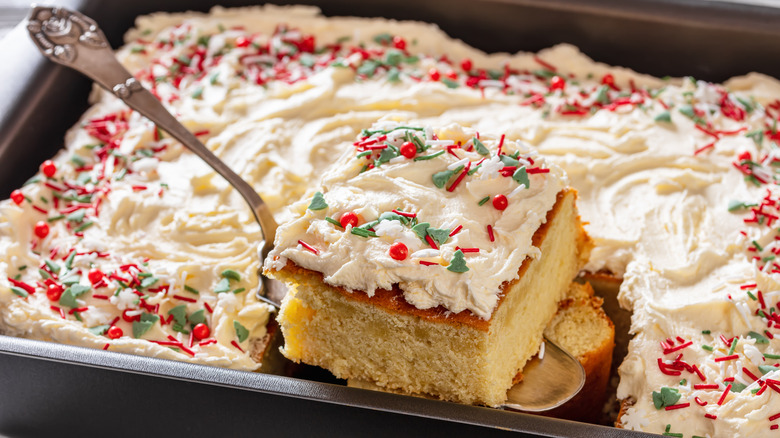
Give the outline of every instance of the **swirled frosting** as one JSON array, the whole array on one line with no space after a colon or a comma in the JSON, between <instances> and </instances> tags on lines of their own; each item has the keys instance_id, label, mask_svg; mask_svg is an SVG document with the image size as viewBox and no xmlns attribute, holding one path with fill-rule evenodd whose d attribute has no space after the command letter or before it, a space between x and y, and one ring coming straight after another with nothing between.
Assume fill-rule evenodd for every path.
<instances>
[{"instance_id":1,"label":"swirled frosting","mask_svg":"<svg viewBox=\"0 0 780 438\"><path fill-rule=\"evenodd\" d=\"M301 198L311 202L323 173L359 137L361 130L380 120L405 120L417 126L447 126L453 123L481 132L504 133L507 141L522 142L567 172L571 185L579 191L579 210L596 245L587 269L622 275L621 302L633 311L632 330L635 336L622 369L618 396L635 402L622 419L626 427L660 433L720 436L768 436L778 424L780 381L774 370L780 348L778 341L776 239L777 194L775 173L779 82L757 73L716 85L689 78L663 80L594 62L567 44L532 54L485 54L448 37L431 25L385 20L321 17L316 9L268 7L253 9L215 9L209 14L157 14L139 19L119 54L124 64L219 155L252 184L269 203L281 223L302 215ZM36 182L21 189L27 201L3 203L2 268L7 276L32 285L44 280L37 270L52 251L55 237L64 236L53 260L65 270L63 258L74 244L79 254L99 249L88 237L107 236L100 244L148 262L142 269L172 287L182 287L181 273L186 270L202 293L222 282L221 268L235 269L248 289L254 286L252 238L259 236L239 198L208 170L169 140L155 138L153 127L130 113L131 125L139 127L139 135L124 136L118 149L123 156L153 153L130 162L125 181L113 181L95 221L80 238L73 233L84 221L53 220L51 234L35 247L34 223L57 216L51 188ZM41 287L27 299L13 294L10 281L1 281L0 310L5 331L100 347L108 341L85 330L88 324L110 322L107 317L82 323L51 309ZM75 152L96 172L124 167L93 154L96 138L82 125L69 133L65 151L54 160L69 178L79 178L81 164L66 164ZM123 110L112 97L100 92L84 122ZM128 337L112 341L145 354L188 355ZM253 307L249 294L213 295L231 301L231 316ZM176 254L181 264L156 263L157 250ZM72 262L86 272L92 261L83 254ZM124 265L97 259L93 262L112 272ZM148 158L171 169L153 173ZM205 258L192 248L217 248ZM208 223L225 232L211 238ZM163 181L170 189L154 199ZM232 349L226 337L219 348ZM164 152L149 148L168 144ZM224 265L211 270L209 261ZM133 185L147 185L135 193Z\"/></svg>"},{"instance_id":2,"label":"swirled frosting","mask_svg":"<svg viewBox=\"0 0 780 438\"><path fill-rule=\"evenodd\" d=\"M280 270L290 260L299 266L323 273L324 282L373 295L377 288L390 289L397 284L408 302L421 309L441 306L455 313L467 310L488 320L498 302L502 284L518 278L520 267L527 257L537 258L541 252L532 243L533 234L544 222L566 182L562 170L556 166L548 166L545 160L524 144L487 136L453 125L438 128L408 127L389 120L374 125L355 142L324 176L321 189L312 201L305 200L292 206L302 215L280 227L276 235L275 246L265 263L268 270ZM361 222L336 221L348 214L359 215Z\"/></svg>"}]
</instances>

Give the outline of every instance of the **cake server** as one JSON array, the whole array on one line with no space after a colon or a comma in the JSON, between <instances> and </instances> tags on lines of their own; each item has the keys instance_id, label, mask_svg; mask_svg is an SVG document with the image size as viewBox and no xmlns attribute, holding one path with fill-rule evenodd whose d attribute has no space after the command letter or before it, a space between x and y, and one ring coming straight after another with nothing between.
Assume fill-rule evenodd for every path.
<instances>
[{"instance_id":1,"label":"cake server","mask_svg":"<svg viewBox=\"0 0 780 438\"><path fill-rule=\"evenodd\" d=\"M169 112L158 99L127 71L117 60L104 34L95 21L85 15L64 8L35 6L31 10L27 27L32 39L39 49L48 59L82 73L126 103L130 107L153 122L202 159L231 184L247 202L262 230L263 238L259 245L260 260L264 260L272 248L277 224L267 205L252 187L218 158ZM579 362L569 354L548 340L544 340L544 352L528 363L523 370L523 381L509 389L507 402L503 408L531 412L541 412L560 406L579 392L585 381L585 373ZM286 288L283 283L262 275L257 294L258 298L277 309L286 292Z\"/></svg>"}]
</instances>

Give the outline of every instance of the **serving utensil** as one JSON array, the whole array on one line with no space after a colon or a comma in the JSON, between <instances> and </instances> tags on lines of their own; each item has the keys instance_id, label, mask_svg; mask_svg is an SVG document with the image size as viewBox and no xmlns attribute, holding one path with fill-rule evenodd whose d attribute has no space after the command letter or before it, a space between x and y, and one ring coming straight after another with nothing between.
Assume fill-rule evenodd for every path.
<instances>
[{"instance_id":1,"label":"serving utensil","mask_svg":"<svg viewBox=\"0 0 780 438\"><path fill-rule=\"evenodd\" d=\"M80 13L63 8L35 6L31 9L27 27L31 37L39 49L48 59L84 74L123 101L131 108L146 117L201 158L232 185L247 202L262 230L263 238L259 245L260 261L264 260L272 248L277 225L268 207L254 189L207 148L164 107L160 101L126 70L117 60L105 36L94 20ZM532 359L523 370L524 380L509 390L507 403L503 407L508 409L536 412L552 409L571 399L584 386L585 374L579 362L569 354L546 339L545 353ZM286 292L285 284L261 274L257 294L258 298L277 309Z\"/></svg>"}]
</instances>

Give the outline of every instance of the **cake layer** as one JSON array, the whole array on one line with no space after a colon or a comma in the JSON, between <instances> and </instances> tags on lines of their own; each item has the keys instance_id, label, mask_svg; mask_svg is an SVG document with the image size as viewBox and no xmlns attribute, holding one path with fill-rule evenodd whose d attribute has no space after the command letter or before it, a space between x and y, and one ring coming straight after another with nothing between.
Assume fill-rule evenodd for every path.
<instances>
[{"instance_id":1,"label":"cake layer","mask_svg":"<svg viewBox=\"0 0 780 438\"><path fill-rule=\"evenodd\" d=\"M323 283L321 274L289 265L274 274L294 286L283 304L279 319L285 339L284 355L291 359L327 368L338 377L367 380L385 388L432 394L443 399L496 406L502 403L513 378L538 348L543 330L552 317L568 285L583 264L589 248L576 211L574 192L568 191L559 198L544 227L538 231L541 256L524 264L519 279L506 285L503 298L485 327L481 324L470 324L463 320L450 320L448 313L434 309L421 312L408 311L392 302L402 299L400 295L390 298L379 294L367 299L361 291L349 292Z\"/></svg>"},{"instance_id":2,"label":"cake layer","mask_svg":"<svg viewBox=\"0 0 780 438\"><path fill-rule=\"evenodd\" d=\"M579 421L596 422L601 421L603 407L606 399L615 334L613 323L601 307L602 300L594 295L590 285L573 282L563 300L559 303L557 312L544 331L544 336L575 356L585 369L586 381L580 393L571 400L560 407L544 413L542 415ZM363 380L350 379L347 384L352 387L375 390L388 390ZM428 395L412 394L428 397Z\"/></svg>"}]
</instances>

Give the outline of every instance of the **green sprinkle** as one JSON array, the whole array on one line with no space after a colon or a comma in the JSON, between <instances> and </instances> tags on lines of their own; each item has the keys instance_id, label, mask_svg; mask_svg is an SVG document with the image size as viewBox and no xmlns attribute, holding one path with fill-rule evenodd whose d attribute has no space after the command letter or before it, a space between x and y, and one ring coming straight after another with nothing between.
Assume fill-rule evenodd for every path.
<instances>
[{"instance_id":1,"label":"green sprinkle","mask_svg":"<svg viewBox=\"0 0 780 438\"><path fill-rule=\"evenodd\" d=\"M192 98L195 99L201 99L204 89L203 87L198 87L192 94Z\"/></svg>"},{"instance_id":2,"label":"green sprinkle","mask_svg":"<svg viewBox=\"0 0 780 438\"><path fill-rule=\"evenodd\" d=\"M485 146L480 140L475 137L472 139L475 147L476 152L481 155L486 156L490 154L489 150Z\"/></svg>"},{"instance_id":3,"label":"green sprinkle","mask_svg":"<svg viewBox=\"0 0 780 438\"><path fill-rule=\"evenodd\" d=\"M447 241L449 237L450 229L439 229L431 227L426 229L426 233L439 245L443 244Z\"/></svg>"},{"instance_id":4,"label":"green sprinkle","mask_svg":"<svg viewBox=\"0 0 780 438\"><path fill-rule=\"evenodd\" d=\"M100 336L105 334L111 326L107 324L105 325L101 325L89 328L88 329L92 334Z\"/></svg>"},{"instance_id":5,"label":"green sprinkle","mask_svg":"<svg viewBox=\"0 0 780 438\"><path fill-rule=\"evenodd\" d=\"M736 99L745 109L748 114L752 113L753 112L755 108L754 103L740 97L736 97Z\"/></svg>"},{"instance_id":6,"label":"green sprinkle","mask_svg":"<svg viewBox=\"0 0 780 438\"><path fill-rule=\"evenodd\" d=\"M376 71L376 69L382 64L378 61L369 59L363 62L360 67L357 68L356 71L359 75L363 75L368 78L372 78Z\"/></svg>"},{"instance_id":7,"label":"green sprinkle","mask_svg":"<svg viewBox=\"0 0 780 438\"><path fill-rule=\"evenodd\" d=\"M26 298L30 295L23 289L15 286L11 286L10 288L12 292L13 293L18 296L24 298Z\"/></svg>"},{"instance_id":8,"label":"green sprinkle","mask_svg":"<svg viewBox=\"0 0 780 438\"><path fill-rule=\"evenodd\" d=\"M392 66L398 66L403 60L404 56L402 52L398 50L388 50L385 55L385 61L384 59L385 64Z\"/></svg>"},{"instance_id":9,"label":"green sprinkle","mask_svg":"<svg viewBox=\"0 0 780 438\"><path fill-rule=\"evenodd\" d=\"M761 334L754 331L750 331L747 335L748 339L749 338L755 339L756 344L767 344L769 343L769 339L765 336Z\"/></svg>"},{"instance_id":10,"label":"green sprinkle","mask_svg":"<svg viewBox=\"0 0 780 438\"><path fill-rule=\"evenodd\" d=\"M515 170L511 178L518 183L524 185L527 190L530 186L530 182L525 165Z\"/></svg>"},{"instance_id":11,"label":"green sprinkle","mask_svg":"<svg viewBox=\"0 0 780 438\"><path fill-rule=\"evenodd\" d=\"M146 313L142 313L140 321L134 321L132 325L133 336L136 338L139 338L151 329L159 320L159 316L154 314Z\"/></svg>"},{"instance_id":12,"label":"green sprinkle","mask_svg":"<svg viewBox=\"0 0 780 438\"><path fill-rule=\"evenodd\" d=\"M229 292L231 289L228 278L222 278L218 283L215 288L214 291L216 293L220 293Z\"/></svg>"},{"instance_id":13,"label":"green sprinkle","mask_svg":"<svg viewBox=\"0 0 780 438\"><path fill-rule=\"evenodd\" d=\"M168 311L167 315L173 315L175 321L179 324L183 326L187 320L186 315L186 311L187 305L183 304L173 308Z\"/></svg>"},{"instance_id":14,"label":"green sprinkle","mask_svg":"<svg viewBox=\"0 0 780 438\"><path fill-rule=\"evenodd\" d=\"M78 167L83 167L86 163L86 161L79 156L78 155L75 155L71 156L70 161Z\"/></svg>"},{"instance_id":15,"label":"green sprinkle","mask_svg":"<svg viewBox=\"0 0 780 438\"><path fill-rule=\"evenodd\" d=\"M238 294L243 292L247 289L242 287L243 288L239 288L232 291L233 294Z\"/></svg>"},{"instance_id":16,"label":"green sprinkle","mask_svg":"<svg viewBox=\"0 0 780 438\"><path fill-rule=\"evenodd\" d=\"M384 212L379 216L378 220L379 222L389 220L396 220L404 224L408 223L409 219L393 212Z\"/></svg>"},{"instance_id":17,"label":"green sprinkle","mask_svg":"<svg viewBox=\"0 0 780 438\"><path fill-rule=\"evenodd\" d=\"M610 101L608 93L609 87L605 85L601 85L603 86L600 86L598 90L597 89L596 101L602 104L608 104Z\"/></svg>"},{"instance_id":18,"label":"green sprinkle","mask_svg":"<svg viewBox=\"0 0 780 438\"><path fill-rule=\"evenodd\" d=\"M678 383L682 386L686 385L687 383L687 379L683 379Z\"/></svg>"},{"instance_id":19,"label":"green sprinkle","mask_svg":"<svg viewBox=\"0 0 780 438\"><path fill-rule=\"evenodd\" d=\"M444 188L449 180L454 174L454 170L445 170L440 172L433 174L432 178L434 185L438 188Z\"/></svg>"},{"instance_id":20,"label":"green sprinkle","mask_svg":"<svg viewBox=\"0 0 780 438\"><path fill-rule=\"evenodd\" d=\"M23 271L27 269L27 265L23 265L19 267L18 266L18 271Z\"/></svg>"},{"instance_id":21,"label":"green sprinkle","mask_svg":"<svg viewBox=\"0 0 780 438\"><path fill-rule=\"evenodd\" d=\"M702 332L701 333L705 335L707 335L711 334L711 331L709 330L702 330Z\"/></svg>"},{"instance_id":22,"label":"green sprinkle","mask_svg":"<svg viewBox=\"0 0 780 438\"><path fill-rule=\"evenodd\" d=\"M457 88L460 86L457 82L452 80L448 78L441 78L441 80L440 81L445 84L448 88L453 89Z\"/></svg>"},{"instance_id":23,"label":"green sprinkle","mask_svg":"<svg viewBox=\"0 0 780 438\"><path fill-rule=\"evenodd\" d=\"M241 324L238 321L234 321L233 323L236 335L239 341L239 342L243 342L248 338L249 334L249 332L247 328L246 328Z\"/></svg>"},{"instance_id":24,"label":"green sprinkle","mask_svg":"<svg viewBox=\"0 0 780 438\"><path fill-rule=\"evenodd\" d=\"M310 204L308 207L309 210L321 210L326 208L329 206L326 202L322 193L318 191L314 195Z\"/></svg>"},{"instance_id":25,"label":"green sprinkle","mask_svg":"<svg viewBox=\"0 0 780 438\"><path fill-rule=\"evenodd\" d=\"M478 205L482 206L483 205L490 200L490 196L486 196L478 202Z\"/></svg>"},{"instance_id":26,"label":"green sprinkle","mask_svg":"<svg viewBox=\"0 0 780 438\"><path fill-rule=\"evenodd\" d=\"M757 298L752 292L748 291L746 292L749 297L756 302Z\"/></svg>"},{"instance_id":27,"label":"green sprinkle","mask_svg":"<svg viewBox=\"0 0 780 438\"><path fill-rule=\"evenodd\" d=\"M376 233L367 229L356 227L351 228L351 233L362 237L378 237Z\"/></svg>"},{"instance_id":28,"label":"green sprinkle","mask_svg":"<svg viewBox=\"0 0 780 438\"><path fill-rule=\"evenodd\" d=\"M712 352L714 350L713 347L712 347L708 345L704 344L700 347L703 349Z\"/></svg>"},{"instance_id":29,"label":"green sprinkle","mask_svg":"<svg viewBox=\"0 0 780 438\"><path fill-rule=\"evenodd\" d=\"M65 218L65 215L59 215L55 216L47 218L47 222L51 223L62 219Z\"/></svg>"},{"instance_id":30,"label":"green sprinkle","mask_svg":"<svg viewBox=\"0 0 780 438\"><path fill-rule=\"evenodd\" d=\"M751 138L757 146L761 146L763 142L764 136L764 131L760 129L757 129L757 130L746 133L745 136Z\"/></svg>"},{"instance_id":31,"label":"green sprinkle","mask_svg":"<svg viewBox=\"0 0 780 438\"><path fill-rule=\"evenodd\" d=\"M80 315L80 312L76 312L75 311L74 316L79 322L83 322L83 321Z\"/></svg>"},{"instance_id":32,"label":"green sprinkle","mask_svg":"<svg viewBox=\"0 0 780 438\"><path fill-rule=\"evenodd\" d=\"M367 151L362 152L356 155L356 158L361 158L366 156L371 155L372 151L371 150L367 150Z\"/></svg>"},{"instance_id":33,"label":"green sprinkle","mask_svg":"<svg viewBox=\"0 0 780 438\"><path fill-rule=\"evenodd\" d=\"M738 343L738 338L733 340L729 349L727 355L731 355L733 354Z\"/></svg>"},{"instance_id":34,"label":"green sprinkle","mask_svg":"<svg viewBox=\"0 0 780 438\"><path fill-rule=\"evenodd\" d=\"M49 260L44 260L44 262L51 272L55 273L59 273L61 269L61 267L57 264Z\"/></svg>"},{"instance_id":35,"label":"green sprinkle","mask_svg":"<svg viewBox=\"0 0 780 438\"><path fill-rule=\"evenodd\" d=\"M433 154L425 156L420 156L416 157L412 160L417 161L429 160L440 156L444 154L445 153L444 149Z\"/></svg>"},{"instance_id":36,"label":"green sprinkle","mask_svg":"<svg viewBox=\"0 0 780 438\"><path fill-rule=\"evenodd\" d=\"M225 269L221 274L222 278L227 278L231 280L239 281L241 280L241 276L240 275L237 271L230 269Z\"/></svg>"},{"instance_id":37,"label":"green sprinkle","mask_svg":"<svg viewBox=\"0 0 780 438\"><path fill-rule=\"evenodd\" d=\"M764 353L763 356L768 359L780 359L780 355L776 354Z\"/></svg>"},{"instance_id":38,"label":"green sprinkle","mask_svg":"<svg viewBox=\"0 0 780 438\"><path fill-rule=\"evenodd\" d=\"M74 233L82 232L94 224L95 223L91 221L87 221L89 222L86 222L80 226L74 229Z\"/></svg>"},{"instance_id":39,"label":"green sprinkle","mask_svg":"<svg viewBox=\"0 0 780 438\"><path fill-rule=\"evenodd\" d=\"M753 240L752 240L752 243L756 248L759 252L764 250L763 249L762 247L757 241Z\"/></svg>"},{"instance_id":40,"label":"green sprinkle","mask_svg":"<svg viewBox=\"0 0 780 438\"><path fill-rule=\"evenodd\" d=\"M429 227L430 229L430 224L426 222L422 222L424 223L419 223L416 225L412 227L412 231L416 233L419 238L424 241L425 241L425 237L427 236L427 231Z\"/></svg>"},{"instance_id":41,"label":"green sprinkle","mask_svg":"<svg viewBox=\"0 0 780 438\"><path fill-rule=\"evenodd\" d=\"M730 212L741 209L744 209L756 206L759 204L751 203L747 203L740 201L734 200L730 200L728 204L728 211Z\"/></svg>"},{"instance_id":42,"label":"green sprinkle","mask_svg":"<svg viewBox=\"0 0 780 438\"><path fill-rule=\"evenodd\" d=\"M395 83L400 82L400 70L395 67L393 67L388 71L387 76L387 80L392 83Z\"/></svg>"},{"instance_id":43,"label":"green sprinkle","mask_svg":"<svg viewBox=\"0 0 780 438\"><path fill-rule=\"evenodd\" d=\"M75 308L79 306L76 300L76 298L84 294L90 290L90 287L79 284L74 284L65 290L60 298L59 303L61 305L66 306L71 308Z\"/></svg>"},{"instance_id":44,"label":"green sprinkle","mask_svg":"<svg viewBox=\"0 0 780 438\"><path fill-rule=\"evenodd\" d=\"M184 290L194 294L199 295L199 291L185 284L184 286Z\"/></svg>"},{"instance_id":45,"label":"green sprinkle","mask_svg":"<svg viewBox=\"0 0 780 438\"><path fill-rule=\"evenodd\" d=\"M654 121L659 122L665 122L670 123L671 121L671 116L670 112L667 110L658 114L654 119Z\"/></svg>"},{"instance_id":46,"label":"green sprinkle","mask_svg":"<svg viewBox=\"0 0 780 438\"><path fill-rule=\"evenodd\" d=\"M190 315L188 317L189 322L194 325L205 322L205 309L201 309L194 312Z\"/></svg>"},{"instance_id":47,"label":"green sprinkle","mask_svg":"<svg viewBox=\"0 0 780 438\"><path fill-rule=\"evenodd\" d=\"M39 274L42 278L43 280L48 279L51 277L49 273L48 272L44 270L39 268L38 270Z\"/></svg>"},{"instance_id":48,"label":"green sprinkle","mask_svg":"<svg viewBox=\"0 0 780 438\"><path fill-rule=\"evenodd\" d=\"M145 278L141 281L140 286L142 288L146 288L151 286L155 284L158 280L156 277L149 277Z\"/></svg>"},{"instance_id":49,"label":"green sprinkle","mask_svg":"<svg viewBox=\"0 0 780 438\"><path fill-rule=\"evenodd\" d=\"M393 40L393 36L391 34L387 33L381 33L374 36L373 39L377 44L386 45L387 45L391 44Z\"/></svg>"},{"instance_id":50,"label":"green sprinkle","mask_svg":"<svg viewBox=\"0 0 780 438\"><path fill-rule=\"evenodd\" d=\"M447 267L447 270L458 273L463 273L468 271L470 269L466 265L465 256L461 250L457 250L453 255L452 259Z\"/></svg>"},{"instance_id":51,"label":"green sprinkle","mask_svg":"<svg viewBox=\"0 0 780 438\"><path fill-rule=\"evenodd\" d=\"M671 406L675 404L680 400L681 396L678 390L674 388L666 387L662 387L660 392L653 391L652 396L654 405L656 409L660 409L667 406Z\"/></svg>"},{"instance_id":52,"label":"green sprinkle","mask_svg":"<svg viewBox=\"0 0 780 438\"><path fill-rule=\"evenodd\" d=\"M209 77L209 81L210 85L214 85L217 83L219 74L220 73L216 72Z\"/></svg>"},{"instance_id":53,"label":"green sprinkle","mask_svg":"<svg viewBox=\"0 0 780 438\"><path fill-rule=\"evenodd\" d=\"M344 228L339 221L336 220L330 217L327 217L326 215L325 220L334 225L340 228Z\"/></svg>"}]
</instances>

